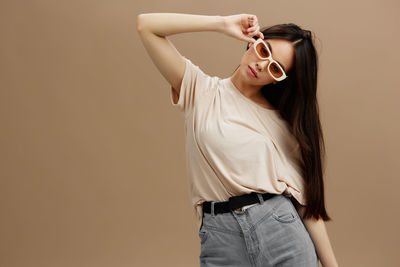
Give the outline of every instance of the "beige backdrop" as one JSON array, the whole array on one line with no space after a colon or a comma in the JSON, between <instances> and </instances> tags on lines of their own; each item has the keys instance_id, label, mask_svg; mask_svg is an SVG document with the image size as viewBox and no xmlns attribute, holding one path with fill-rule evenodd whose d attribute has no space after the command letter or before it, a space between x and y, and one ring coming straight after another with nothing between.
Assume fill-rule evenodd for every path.
<instances>
[{"instance_id":1,"label":"beige backdrop","mask_svg":"<svg viewBox=\"0 0 400 267\"><path fill-rule=\"evenodd\" d=\"M261 26L292 22L315 32L320 61L319 84L319 100L328 156L325 181L327 210L333 221L326 224L340 266L397 266L400 235L399 201L396 195L399 187L399 110L399 34L398 1L344 1L185 1L181 0L159 1L50 1L10 1L1 0L0 5L0 101L1 137L0 180L0 267L56 267L198 266L200 244L191 207L185 167L185 156L183 118L170 104L169 85L153 64L136 31L136 16L141 13L166 12L217 15L248 13L257 15ZM209 74L229 77L238 64L245 50L246 43L215 32L199 32L169 36L178 50Z\"/></svg>"}]
</instances>

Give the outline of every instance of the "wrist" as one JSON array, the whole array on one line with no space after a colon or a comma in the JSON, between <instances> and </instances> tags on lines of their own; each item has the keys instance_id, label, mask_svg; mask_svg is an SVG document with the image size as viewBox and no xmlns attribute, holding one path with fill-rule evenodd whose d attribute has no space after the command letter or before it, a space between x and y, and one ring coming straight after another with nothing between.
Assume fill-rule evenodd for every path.
<instances>
[{"instance_id":1,"label":"wrist","mask_svg":"<svg viewBox=\"0 0 400 267\"><path fill-rule=\"evenodd\" d=\"M226 21L224 16L217 15L216 17L215 15L216 25L216 32L223 33L224 33L225 25Z\"/></svg>"}]
</instances>

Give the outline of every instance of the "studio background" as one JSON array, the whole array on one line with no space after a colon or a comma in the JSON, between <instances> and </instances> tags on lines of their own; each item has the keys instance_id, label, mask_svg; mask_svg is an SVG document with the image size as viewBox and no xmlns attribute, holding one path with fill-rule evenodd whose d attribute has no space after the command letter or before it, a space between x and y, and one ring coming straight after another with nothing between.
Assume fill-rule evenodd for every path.
<instances>
[{"instance_id":1,"label":"studio background","mask_svg":"<svg viewBox=\"0 0 400 267\"><path fill-rule=\"evenodd\" d=\"M211 15L256 14L261 26L293 22L315 33L319 61L318 94L321 118L327 151L325 190L327 211L333 220L326 223L334 251L340 266L398 266L398 246L400 239L400 221L398 191L400 185L399 174L400 127L398 122L400 93L399 88L399 3L395 1L226 1L103 1L1 0L0 5L0 215L0 267L56 267L199 266L200 243L192 211L186 174L183 117L170 103L170 86L154 65L141 42L136 29L136 18L139 13L166 12ZM232 74L245 51L246 43L215 32L181 33L168 37L180 52L207 73L225 78Z\"/></svg>"}]
</instances>

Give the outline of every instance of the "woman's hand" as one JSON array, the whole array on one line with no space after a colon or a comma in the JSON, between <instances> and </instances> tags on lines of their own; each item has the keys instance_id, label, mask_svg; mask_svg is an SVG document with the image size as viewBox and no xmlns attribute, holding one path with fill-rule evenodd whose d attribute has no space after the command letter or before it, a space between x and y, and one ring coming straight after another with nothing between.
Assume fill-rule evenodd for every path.
<instances>
[{"instance_id":1,"label":"woman's hand","mask_svg":"<svg viewBox=\"0 0 400 267\"><path fill-rule=\"evenodd\" d=\"M246 42L254 43L256 40L251 36L257 36L264 39L263 33L259 31L260 27L258 23L257 15L247 14L239 14L237 15L223 16L224 20L224 26L222 32L227 35Z\"/></svg>"}]
</instances>

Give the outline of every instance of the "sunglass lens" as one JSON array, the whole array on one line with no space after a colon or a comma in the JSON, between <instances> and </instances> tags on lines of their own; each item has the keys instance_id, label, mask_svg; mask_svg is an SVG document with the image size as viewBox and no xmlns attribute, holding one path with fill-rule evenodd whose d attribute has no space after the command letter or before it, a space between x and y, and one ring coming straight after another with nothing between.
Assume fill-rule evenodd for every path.
<instances>
[{"instance_id":1,"label":"sunglass lens","mask_svg":"<svg viewBox=\"0 0 400 267\"><path fill-rule=\"evenodd\" d=\"M256 50L260 57L265 58L269 57L270 55L266 47L263 43L258 43L256 47Z\"/></svg>"},{"instance_id":2,"label":"sunglass lens","mask_svg":"<svg viewBox=\"0 0 400 267\"><path fill-rule=\"evenodd\" d=\"M278 78L282 76L283 74L282 70L278 66L274 61L271 65L270 63L270 71L274 77Z\"/></svg>"}]
</instances>

